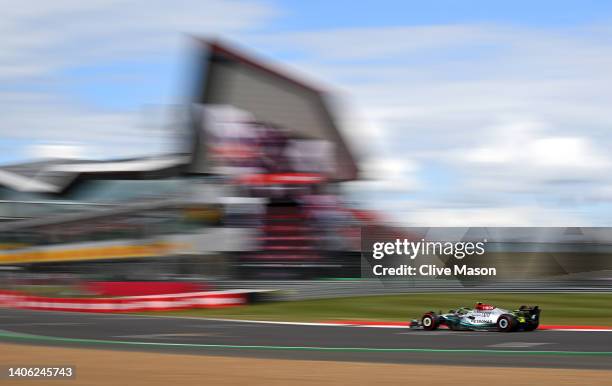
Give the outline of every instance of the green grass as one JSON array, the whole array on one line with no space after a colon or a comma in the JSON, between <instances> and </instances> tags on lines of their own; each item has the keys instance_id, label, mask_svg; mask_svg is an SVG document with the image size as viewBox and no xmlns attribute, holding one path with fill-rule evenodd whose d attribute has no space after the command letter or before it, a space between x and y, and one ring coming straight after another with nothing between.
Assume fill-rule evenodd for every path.
<instances>
[{"instance_id":1,"label":"green grass","mask_svg":"<svg viewBox=\"0 0 612 386\"><path fill-rule=\"evenodd\" d=\"M173 315L241 319L249 319L283 321L316 321L345 319L346 320L371 320L404 321L420 317L423 313L430 310L446 312L450 309L460 306L470 307L478 301L490 303L502 308L515 309L522 305L539 305L542 310L542 324L574 324L612 326L612 294L528 294L437 293L433 294L412 294L385 296L372 296L284 302L275 302L219 309L203 309L153 313L159 315Z\"/></svg>"},{"instance_id":2,"label":"green grass","mask_svg":"<svg viewBox=\"0 0 612 386\"><path fill-rule=\"evenodd\" d=\"M57 297L91 297L92 295L82 293L78 288L73 286L67 285L22 285L6 288L6 289L10 290L14 290L24 292L28 294L36 296Z\"/></svg>"}]
</instances>

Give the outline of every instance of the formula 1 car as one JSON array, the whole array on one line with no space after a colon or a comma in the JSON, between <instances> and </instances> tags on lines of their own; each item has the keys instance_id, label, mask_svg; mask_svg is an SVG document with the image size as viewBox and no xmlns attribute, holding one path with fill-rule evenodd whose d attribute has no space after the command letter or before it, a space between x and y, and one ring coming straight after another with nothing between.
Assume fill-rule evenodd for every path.
<instances>
[{"instance_id":1,"label":"formula 1 car","mask_svg":"<svg viewBox=\"0 0 612 386\"><path fill-rule=\"evenodd\" d=\"M451 310L447 313L443 313L437 314L432 311L426 313L422 316L421 321L413 320L410 325L411 328L421 328L425 330L434 330L442 325L446 326L451 330L478 330L507 332L516 331L532 331L538 328L541 309L537 306L520 306L518 310L511 311L503 309L487 304L477 303L472 309L464 307L455 310Z\"/></svg>"}]
</instances>

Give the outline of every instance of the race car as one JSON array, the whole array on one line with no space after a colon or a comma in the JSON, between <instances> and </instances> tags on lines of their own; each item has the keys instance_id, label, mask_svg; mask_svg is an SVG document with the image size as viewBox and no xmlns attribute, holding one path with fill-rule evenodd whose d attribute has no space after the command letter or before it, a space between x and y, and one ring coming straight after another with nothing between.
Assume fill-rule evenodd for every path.
<instances>
[{"instance_id":1,"label":"race car","mask_svg":"<svg viewBox=\"0 0 612 386\"><path fill-rule=\"evenodd\" d=\"M450 329L459 331L464 330L478 330L507 332L518 331L532 331L538 328L541 310L538 306L520 306L518 310L511 311L495 307L495 306L478 302L473 308L462 307L445 313L436 314L432 311L426 313L422 316L421 321L413 320L409 327L414 328L421 328L425 330L435 330L440 326L446 326Z\"/></svg>"}]
</instances>

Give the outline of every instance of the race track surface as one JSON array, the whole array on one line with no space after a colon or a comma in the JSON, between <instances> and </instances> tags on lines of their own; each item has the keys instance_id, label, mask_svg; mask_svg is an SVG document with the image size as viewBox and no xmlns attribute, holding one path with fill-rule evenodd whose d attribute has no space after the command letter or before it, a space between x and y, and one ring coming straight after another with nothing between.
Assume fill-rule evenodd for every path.
<instances>
[{"instance_id":1,"label":"race track surface","mask_svg":"<svg viewBox=\"0 0 612 386\"><path fill-rule=\"evenodd\" d=\"M0 309L0 340L31 344L96 347L143 351L173 352L270 358L333 360L399 363L427 363L464 365L612 369L612 332L596 331L543 331L508 333L486 332L455 332L442 330L431 332L402 328L372 328L351 326L301 325L170 317L155 317L119 314L78 313Z\"/></svg>"}]
</instances>

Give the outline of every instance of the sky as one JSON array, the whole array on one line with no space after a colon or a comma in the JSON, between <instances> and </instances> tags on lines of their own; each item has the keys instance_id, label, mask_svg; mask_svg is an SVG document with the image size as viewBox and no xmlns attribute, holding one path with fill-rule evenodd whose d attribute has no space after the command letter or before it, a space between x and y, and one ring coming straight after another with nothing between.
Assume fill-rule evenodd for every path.
<instances>
[{"instance_id":1,"label":"sky","mask_svg":"<svg viewBox=\"0 0 612 386\"><path fill-rule=\"evenodd\" d=\"M610 173L612 134L612 2L606 1L358 1L256 1L193 0L171 1L72 0L0 2L0 48L0 164L44 157L106 158L157 154L173 149L177 136L175 108L188 100L190 64L189 35L222 38L263 56L327 87L337 100L343 130L359 157L365 180L350 184L351 197L399 222L412 225L503 226L513 225L612 226L612 177Z\"/></svg>"}]
</instances>

